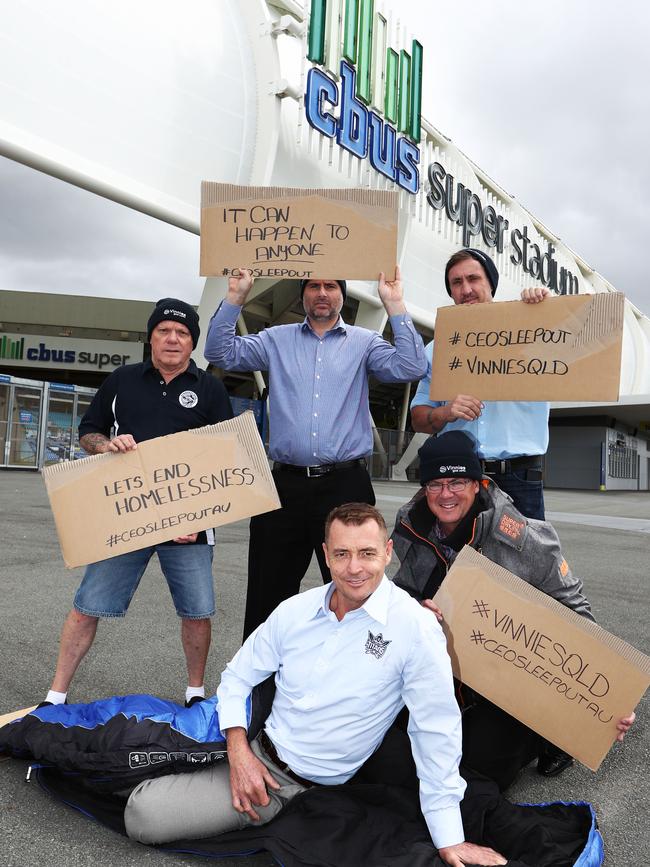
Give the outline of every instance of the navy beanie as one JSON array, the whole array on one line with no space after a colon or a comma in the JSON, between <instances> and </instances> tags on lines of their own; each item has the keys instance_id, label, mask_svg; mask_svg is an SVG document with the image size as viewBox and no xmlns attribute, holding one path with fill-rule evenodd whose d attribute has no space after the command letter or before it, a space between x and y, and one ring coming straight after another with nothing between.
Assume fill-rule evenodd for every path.
<instances>
[{"instance_id":1,"label":"navy beanie","mask_svg":"<svg viewBox=\"0 0 650 867\"><path fill-rule=\"evenodd\" d=\"M495 264L491 257L482 251L473 249L465 248L461 252L466 253L482 265L492 289L492 296L494 296L499 282L499 274ZM450 265L448 261L445 270L445 282L447 293L451 298L451 293L448 276Z\"/></svg>"},{"instance_id":2,"label":"navy beanie","mask_svg":"<svg viewBox=\"0 0 650 867\"><path fill-rule=\"evenodd\" d=\"M420 462L420 482L422 486L433 479L457 477L481 480L483 474L481 464L478 457L474 440L462 431L451 431L428 439L418 451Z\"/></svg>"},{"instance_id":3,"label":"navy beanie","mask_svg":"<svg viewBox=\"0 0 650 867\"><path fill-rule=\"evenodd\" d=\"M337 279L336 281L339 285L341 289L343 300L344 301L346 300L346 296L347 288L345 280ZM300 281L300 297L302 301L305 287L307 283L311 281L306 279Z\"/></svg>"},{"instance_id":4,"label":"navy beanie","mask_svg":"<svg viewBox=\"0 0 650 867\"><path fill-rule=\"evenodd\" d=\"M147 322L147 339L150 343L152 330L162 321L175 321L185 325L188 329L192 338L194 349L196 347L200 333L198 314L193 307L180 299L170 298L165 298L158 301Z\"/></svg>"}]
</instances>

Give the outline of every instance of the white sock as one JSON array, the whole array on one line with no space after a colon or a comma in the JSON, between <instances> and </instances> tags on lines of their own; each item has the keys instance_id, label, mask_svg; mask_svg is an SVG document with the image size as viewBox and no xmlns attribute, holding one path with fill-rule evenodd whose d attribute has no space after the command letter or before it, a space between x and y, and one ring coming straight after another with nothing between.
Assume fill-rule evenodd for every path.
<instances>
[{"instance_id":1,"label":"white sock","mask_svg":"<svg viewBox=\"0 0 650 867\"><path fill-rule=\"evenodd\" d=\"M67 696L67 692L58 692L53 690L49 690L45 700L52 703L54 705L64 704Z\"/></svg>"},{"instance_id":2,"label":"white sock","mask_svg":"<svg viewBox=\"0 0 650 867\"><path fill-rule=\"evenodd\" d=\"M190 701L195 696L205 697L205 689L204 684L198 687L188 686L186 690L185 699L186 701Z\"/></svg>"}]
</instances>

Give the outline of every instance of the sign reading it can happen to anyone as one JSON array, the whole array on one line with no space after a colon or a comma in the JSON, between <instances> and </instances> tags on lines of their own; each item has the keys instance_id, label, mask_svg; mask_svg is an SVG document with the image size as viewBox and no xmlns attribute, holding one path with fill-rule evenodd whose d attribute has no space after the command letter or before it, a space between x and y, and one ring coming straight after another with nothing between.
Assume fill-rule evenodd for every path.
<instances>
[{"instance_id":1,"label":"sign reading it can happen to anyone","mask_svg":"<svg viewBox=\"0 0 650 867\"><path fill-rule=\"evenodd\" d=\"M274 187L249 187L203 181L201 193L201 232L200 275L205 276L228 276L242 268L251 269L254 277L280 279L339 278L343 279L376 280L382 271L390 281L394 279L397 251L398 192L364 189L309 189Z\"/></svg>"},{"instance_id":2,"label":"sign reading it can happen to anyone","mask_svg":"<svg viewBox=\"0 0 650 867\"><path fill-rule=\"evenodd\" d=\"M442 609L449 653L455 677L593 770L598 768L617 736L616 723L634 709L650 683L650 658L631 646L467 546L459 554L433 600ZM515 539L525 531L526 525L505 513L498 531ZM564 560L557 568L569 569Z\"/></svg>"},{"instance_id":3,"label":"sign reading it can happen to anyone","mask_svg":"<svg viewBox=\"0 0 650 867\"><path fill-rule=\"evenodd\" d=\"M87 564L280 508L276 489L252 411L220 423L141 442L136 449L123 453L108 453L45 467L43 474L65 563L70 567Z\"/></svg>"},{"instance_id":4,"label":"sign reading it can happen to anyone","mask_svg":"<svg viewBox=\"0 0 650 867\"><path fill-rule=\"evenodd\" d=\"M433 400L450 400L459 394L472 395L483 400L527 400L616 401L619 395L624 307L624 296L620 293L598 293L593 295L566 296L546 299L540 303L496 302L439 308L437 312L430 395Z\"/></svg>"}]
</instances>

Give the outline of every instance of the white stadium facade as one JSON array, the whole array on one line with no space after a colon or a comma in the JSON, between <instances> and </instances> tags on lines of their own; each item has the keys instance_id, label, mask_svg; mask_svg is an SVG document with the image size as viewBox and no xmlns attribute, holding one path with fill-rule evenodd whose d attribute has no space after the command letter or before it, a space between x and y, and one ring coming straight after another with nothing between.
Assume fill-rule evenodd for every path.
<instances>
[{"instance_id":1,"label":"white stadium facade","mask_svg":"<svg viewBox=\"0 0 650 867\"><path fill-rule=\"evenodd\" d=\"M361 187L399 191L399 261L406 286L408 307L426 342L433 336L437 308L450 303L444 287L444 263L461 246L479 247L493 257L500 273L498 300L515 300L524 286L545 285L558 295L617 291L442 134L423 116L422 67L427 61L425 44L400 24L397 7L371 0L199 0L190 3L115 0L112 4L74 0L36 7L27 0L15 0L0 19L0 154L198 235L201 180L260 186ZM73 430L94 389L117 364L141 359L149 304L116 299L85 299L0 291L0 467L33 466L77 455ZM620 398L616 404L552 404L547 486L638 490L650 487L650 320L626 300ZM373 385L371 397L377 433L373 471L388 477L411 478L418 439L406 433L410 388ZM238 323L241 333L300 318L296 281L259 279ZM387 318L372 282L349 282L346 320L384 332ZM264 396L264 375L233 377L219 371L232 394L247 398ZM204 326L225 292L225 278L208 278L198 307Z\"/></svg>"}]
</instances>

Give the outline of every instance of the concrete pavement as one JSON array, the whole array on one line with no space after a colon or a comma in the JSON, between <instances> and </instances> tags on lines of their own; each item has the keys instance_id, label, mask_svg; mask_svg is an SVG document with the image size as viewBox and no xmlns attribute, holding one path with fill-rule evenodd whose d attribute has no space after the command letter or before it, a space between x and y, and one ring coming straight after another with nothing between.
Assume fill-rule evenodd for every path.
<instances>
[{"instance_id":1,"label":"concrete pavement","mask_svg":"<svg viewBox=\"0 0 650 867\"><path fill-rule=\"evenodd\" d=\"M83 570L65 570L42 480L34 472L0 471L0 510L4 540L0 621L3 665L0 713L37 703L43 698L53 672L59 632ZM574 570L585 578L585 588L601 625L650 654L647 622L648 600L650 494L548 491L546 495L548 513L558 517L558 528L566 555ZM9 761L0 764L0 864L13 867L56 864L66 867L116 865L197 865L197 858L160 853L119 837L42 794L35 785L23 783L25 762ZM72 702L128 692L149 692L181 701L185 688L185 674L177 621L157 563L148 568L126 619L102 624L93 650L81 666L71 691ZM619 867L647 863L650 841L646 818L648 798L648 698L637 709L639 719L623 746L612 751L597 774L577 766L555 780L545 780L527 768L509 793L515 801L590 800L596 808L605 840L608 866ZM239 644L246 584L247 521L219 529L214 569L219 599L209 664L208 689L216 689L218 674ZM408 483L376 483L379 506L390 524L398 507L417 489ZM265 854L221 861L224 867L265 867L275 862ZM321 582L312 563L303 588Z\"/></svg>"}]
</instances>

